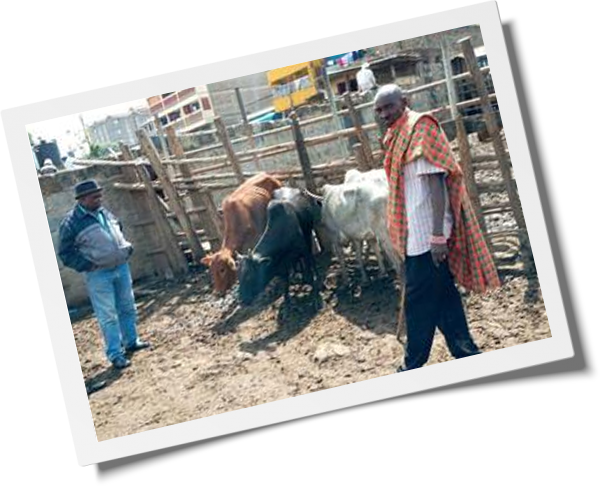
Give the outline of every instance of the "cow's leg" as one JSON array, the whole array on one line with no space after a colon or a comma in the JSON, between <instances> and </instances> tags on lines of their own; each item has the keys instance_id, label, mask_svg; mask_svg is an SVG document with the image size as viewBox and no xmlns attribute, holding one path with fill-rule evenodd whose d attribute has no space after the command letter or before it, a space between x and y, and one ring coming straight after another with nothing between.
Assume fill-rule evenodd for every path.
<instances>
[{"instance_id":1,"label":"cow's leg","mask_svg":"<svg viewBox=\"0 0 600 486\"><path fill-rule=\"evenodd\" d=\"M361 275L361 280L363 284L367 284L369 280L365 268L362 252L363 240L354 240L354 245L356 254L356 258L358 263Z\"/></svg>"},{"instance_id":2,"label":"cow's leg","mask_svg":"<svg viewBox=\"0 0 600 486\"><path fill-rule=\"evenodd\" d=\"M375 252L377 258L379 269L379 275L380 277L384 277L386 275L386 271L385 262L380 245L379 241L377 239L373 239L371 243Z\"/></svg>"},{"instance_id":3,"label":"cow's leg","mask_svg":"<svg viewBox=\"0 0 600 486\"><path fill-rule=\"evenodd\" d=\"M293 264L289 265L285 264L281 277L284 282L284 302L285 306L290 305L290 271L293 270Z\"/></svg>"},{"instance_id":4,"label":"cow's leg","mask_svg":"<svg viewBox=\"0 0 600 486\"><path fill-rule=\"evenodd\" d=\"M316 261L314 255L313 248L313 244L315 240L312 229L310 227L305 231L304 236L306 245L305 248L304 255L301 259L305 265L304 283L309 284L314 288L315 286L315 279L318 278L316 267Z\"/></svg>"},{"instance_id":5,"label":"cow's leg","mask_svg":"<svg viewBox=\"0 0 600 486\"><path fill-rule=\"evenodd\" d=\"M348 275L347 270L345 266L343 251L341 244L339 242L335 242L332 244L334 252L339 264L341 269L342 279L343 284L346 285L348 284Z\"/></svg>"}]
</instances>

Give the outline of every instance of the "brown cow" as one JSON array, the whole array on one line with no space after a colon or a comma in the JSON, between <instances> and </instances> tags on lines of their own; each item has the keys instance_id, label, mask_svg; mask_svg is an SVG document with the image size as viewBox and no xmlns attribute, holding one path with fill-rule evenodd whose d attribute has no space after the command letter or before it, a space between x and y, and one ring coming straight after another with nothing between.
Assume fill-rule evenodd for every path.
<instances>
[{"instance_id":1,"label":"brown cow","mask_svg":"<svg viewBox=\"0 0 600 486\"><path fill-rule=\"evenodd\" d=\"M222 208L224 223L224 236L221 248L218 252L207 256L202 259L202 263L209 266L213 280L215 292L222 293L231 288L236 281L235 252L241 252L253 248L262 234L266 225L266 209L274 191L282 186L281 181L266 173L260 173L248 179L223 201Z\"/></svg>"}]
</instances>

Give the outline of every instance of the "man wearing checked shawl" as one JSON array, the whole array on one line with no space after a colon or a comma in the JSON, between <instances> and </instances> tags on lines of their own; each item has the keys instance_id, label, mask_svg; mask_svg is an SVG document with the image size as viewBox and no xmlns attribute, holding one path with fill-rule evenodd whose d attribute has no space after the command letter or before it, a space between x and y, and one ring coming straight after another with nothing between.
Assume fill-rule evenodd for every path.
<instances>
[{"instance_id":1,"label":"man wearing checked shawl","mask_svg":"<svg viewBox=\"0 0 600 486\"><path fill-rule=\"evenodd\" d=\"M385 150L384 166L389 184L388 215L388 227L393 244L405 263L404 307L404 315L406 334L404 363L397 371L405 371L423 366L428 360L436 327L440 329L453 356L458 359L480 353L470 334L460 295L455 285L455 281L468 290L482 292L500 285L494 263L470 203L460 166L454 161L449 143L437 120L431 115L417 113L409 109L405 95L397 85L386 85L379 90L375 99L375 114L386 128L382 143Z\"/></svg>"}]
</instances>

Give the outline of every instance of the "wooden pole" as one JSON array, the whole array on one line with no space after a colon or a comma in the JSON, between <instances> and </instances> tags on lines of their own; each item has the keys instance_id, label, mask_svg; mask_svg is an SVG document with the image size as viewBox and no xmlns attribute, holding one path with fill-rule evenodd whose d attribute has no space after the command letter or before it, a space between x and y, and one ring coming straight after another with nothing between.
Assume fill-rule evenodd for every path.
<instances>
[{"instance_id":1,"label":"wooden pole","mask_svg":"<svg viewBox=\"0 0 600 486\"><path fill-rule=\"evenodd\" d=\"M353 151L360 171L366 171L370 170L370 168L366 161L366 160L362 145L361 143L357 143L353 145Z\"/></svg>"},{"instance_id":2,"label":"wooden pole","mask_svg":"<svg viewBox=\"0 0 600 486\"><path fill-rule=\"evenodd\" d=\"M158 117L155 114L154 121L157 132L159 141L164 161L169 160L170 156L167 144L166 139L165 133ZM167 166L166 170L169 177L171 178L175 177L176 173L175 169Z\"/></svg>"},{"instance_id":3,"label":"wooden pole","mask_svg":"<svg viewBox=\"0 0 600 486\"><path fill-rule=\"evenodd\" d=\"M244 105L242 96L240 90L240 88L236 87L235 92L243 123L244 132L247 138L251 148L251 150L255 151L257 148L256 141L253 135L253 129L250 123L249 124L247 113ZM253 152L252 158L258 170L262 170L259 157L255 152Z\"/></svg>"},{"instance_id":4,"label":"wooden pole","mask_svg":"<svg viewBox=\"0 0 600 486\"><path fill-rule=\"evenodd\" d=\"M323 73L323 79L326 92L331 111L331 116L333 117L335 124L335 131L339 131L345 129L341 119L339 111L337 109L336 103L328 73L327 66L324 66L322 71ZM347 141L340 135L337 139L341 149L342 156L349 157L349 153Z\"/></svg>"},{"instance_id":5,"label":"wooden pole","mask_svg":"<svg viewBox=\"0 0 600 486\"><path fill-rule=\"evenodd\" d=\"M176 190L168 176L160 160L159 155L146 132L138 130L137 134L142 150L146 155L155 171L168 198L170 206L173 211L187 238L194 260L198 262L206 255L200 241L192 226L190 219L181 203Z\"/></svg>"},{"instance_id":6,"label":"wooden pole","mask_svg":"<svg viewBox=\"0 0 600 486\"><path fill-rule=\"evenodd\" d=\"M448 98L452 118L456 120L459 114L456 104L457 103L456 92L452 72L450 60L448 54L448 48L444 34L437 34L442 54L442 59L445 75Z\"/></svg>"},{"instance_id":7,"label":"wooden pole","mask_svg":"<svg viewBox=\"0 0 600 486\"><path fill-rule=\"evenodd\" d=\"M131 161L134 159L130 149L127 145L122 142L119 142L119 148L121 152L122 156L122 160L127 161Z\"/></svg>"},{"instance_id":8,"label":"wooden pole","mask_svg":"<svg viewBox=\"0 0 600 486\"><path fill-rule=\"evenodd\" d=\"M227 133L227 130L223 122L219 116L214 119L214 123L216 127L218 137L225 150L227 157L238 180L240 184L244 182L244 177L236 154L231 143L231 141Z\"/></svg>"},{"instance_id":9,"label":"wooden pole","mask_svg":"<svg viewBox=\"0 0 600 486\"><path fill-rule=\"evenodd\" d=\"M489 247L491 250L489 235L486 226L482 210L478 187L476 184L472 162L473 162L468 139L462 116L459 115L455 120L456 124L457 138L459 148L460 164L464 174L465 184L480 227L483 232Z\"/></svg>"},{"instance_id":10,"label":"wooden pole","mask_svg":"<svg viewBox=\"0 0 600 486\"><path fill-rule=\"evenodd\" d=\"M190 193L190 197L192 202L193 207L197 207L206 206L208 213L208 218L199 218L210 238L215 239L222 239L222 222L218 215L217 209L211 196L207 192L199 193L195 191ZM177 136L173 127L167 127L167 136L169 144L175 156L176 160L183 160L185 155L183 148ZM189 164L179 164L178 166L181 172L182 178L189 179L193 176Z\"/></svg>"},{"instance_id":11,"label":"wooden pole","mask_svg":"<svg viewBox=\"0 0 600 486\"><path fill-rule=\"evenodd\" d=\"M148 175L142 163L136 163L136 169L137 173L144 185L146 192L151 215L155 222L158 230L158 234L163 246L174 275L181 275L188 272L188 264L178 244L177 239L169 223Z\"/></svg>"},{"instance_id":12,"label":"wooden pole","mask_svg":"<svg viewBox=\"0 0 600 486\"><path fill-rule=\"evenodd\" d=\"M121 167L124 178L128 182L115 184L137 185L140 180L147 184L149 198L137 190L131 194L137 213L143 215L149 212L152 217L151 222L156 229L149 234L150 246L161 251L152 251L147 254L153 258L153 262L156 268L167 280L187 272L187 263L183 255L178 248L176 239L171 230L165 213L159 209L154 209L157 205L157 197L153 187L143 166L128 160L128 164Z\"/></svg>"},{"instance_id":13,"label":"wooden pole","mask_svg":"<svg viewBox=\"0 0 600 486\"><path fill-rule=\"evenodd\" d=\"M159 118L155 114L154 118L154 122L158 137L159 137L159 143L165 160L169 158L169 153L165 141L165 136L163 128Z\"/></svg>"},{"instance_id":14,"label":"wooden pole","mask_svg":"<svg viewBox=\"0 0 600 486\"><path fill-rule=\"evenodd\" d=\"M257 170L262 171L262 165L260 161L260 155L257 151L257 146L256 141L253 135L253 126L249 123L245 123L244 130L248 138L250 145L250 151L252 159L255 165Z\"/></svg>"},{"instance_id":15,"label":"wooden pole","mask_svg":"<svg viewBox=\"0 0 600 486\"><path fill-rule=\"evenodd\" d=\"M292 127L292 132L302 171L307 189L312 192L316 192L316 187L307 150L305 145L303 136L298 121L297 114L293 111L290 116Z\"/></svg>"},{"instance_id":16,"label":"wooden pole","mask_svg":"<svg viewBox=\"0 0 600 486\"><path fill-rule=\"evenodd\" d=\"M466 37L458 42L461 47L464 57L476 87L481 103L486 128L492 139L492 143L499 162L499 166L504 182L514 216L518 226L521 231L520 236L523 258L526 266L533 267L533 258L531 251L525 220L517 190L516 185L512 177L511 167L499 133L499 129L491 105L483 77L478 65L470 37Z\"/></svg>"},{"instance_id":17,"label":"wooden pole","mask_svg":"<svg viewBox=\"0 0 600 486\"><path fill-rule=\"evenodd\" d=\"M353 124L356 130L358 138L362 146L362 152L363 150L366 165L370 168L374 168L374 161L369 139L367 135L364 130L357 111L356 111L351 99L350 93L345 94L345 99L347 103L349 113Z\"/></svg>"}]
</instances>

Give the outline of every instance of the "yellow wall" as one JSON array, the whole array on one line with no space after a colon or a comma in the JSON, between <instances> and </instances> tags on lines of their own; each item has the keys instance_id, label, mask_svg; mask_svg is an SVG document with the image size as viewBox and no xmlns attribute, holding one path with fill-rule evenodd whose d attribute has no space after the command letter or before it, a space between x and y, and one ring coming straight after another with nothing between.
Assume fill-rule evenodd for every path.
<instances>
[{"instance_id":1,"label":"yellow wall","mask_svg":"<svg viewBox=\"0 0 600 486\"><path fill-rule=\"evenodd\" d=\"M291 101L296 106L300 106L319 92L316 87L317 77L317 70L323 62L320 60L301 63L272 70L267 73L267 78L270 86L274 86L278 84L284 84L298 78L307 73L311 81L311 86L302 90L294 92L286 96L274 96L273 101L273 106L277 112L285 111L291 108Z\"/></svg>"},{"instance_id":2,"label":"yellow wall","mask_svg":"<svg viewBox=\"0 0 600 486\"><path fill-rule=\"evenodd\" d=\"M295 107L299 106L306 102L309 99L316 95L318 92L315 86L312 86L303 90L297 91L288 96L274 97L273 100L273 104L276 111L279 112L287 110L291 108L290 97Z\"/></svg>"},{"instance_id":3,"label":"yellow wall","mask_svg":"<svg viewBox=\"0 0 600 486\"><path fill-rule=\"evenodd\" d=\"M294 74L306 68L310 70L311 62L305 62L271 70L267 74L269 85L275 84L283 78L289 77L293 77Z\"/></svg>"}]
</instances>

